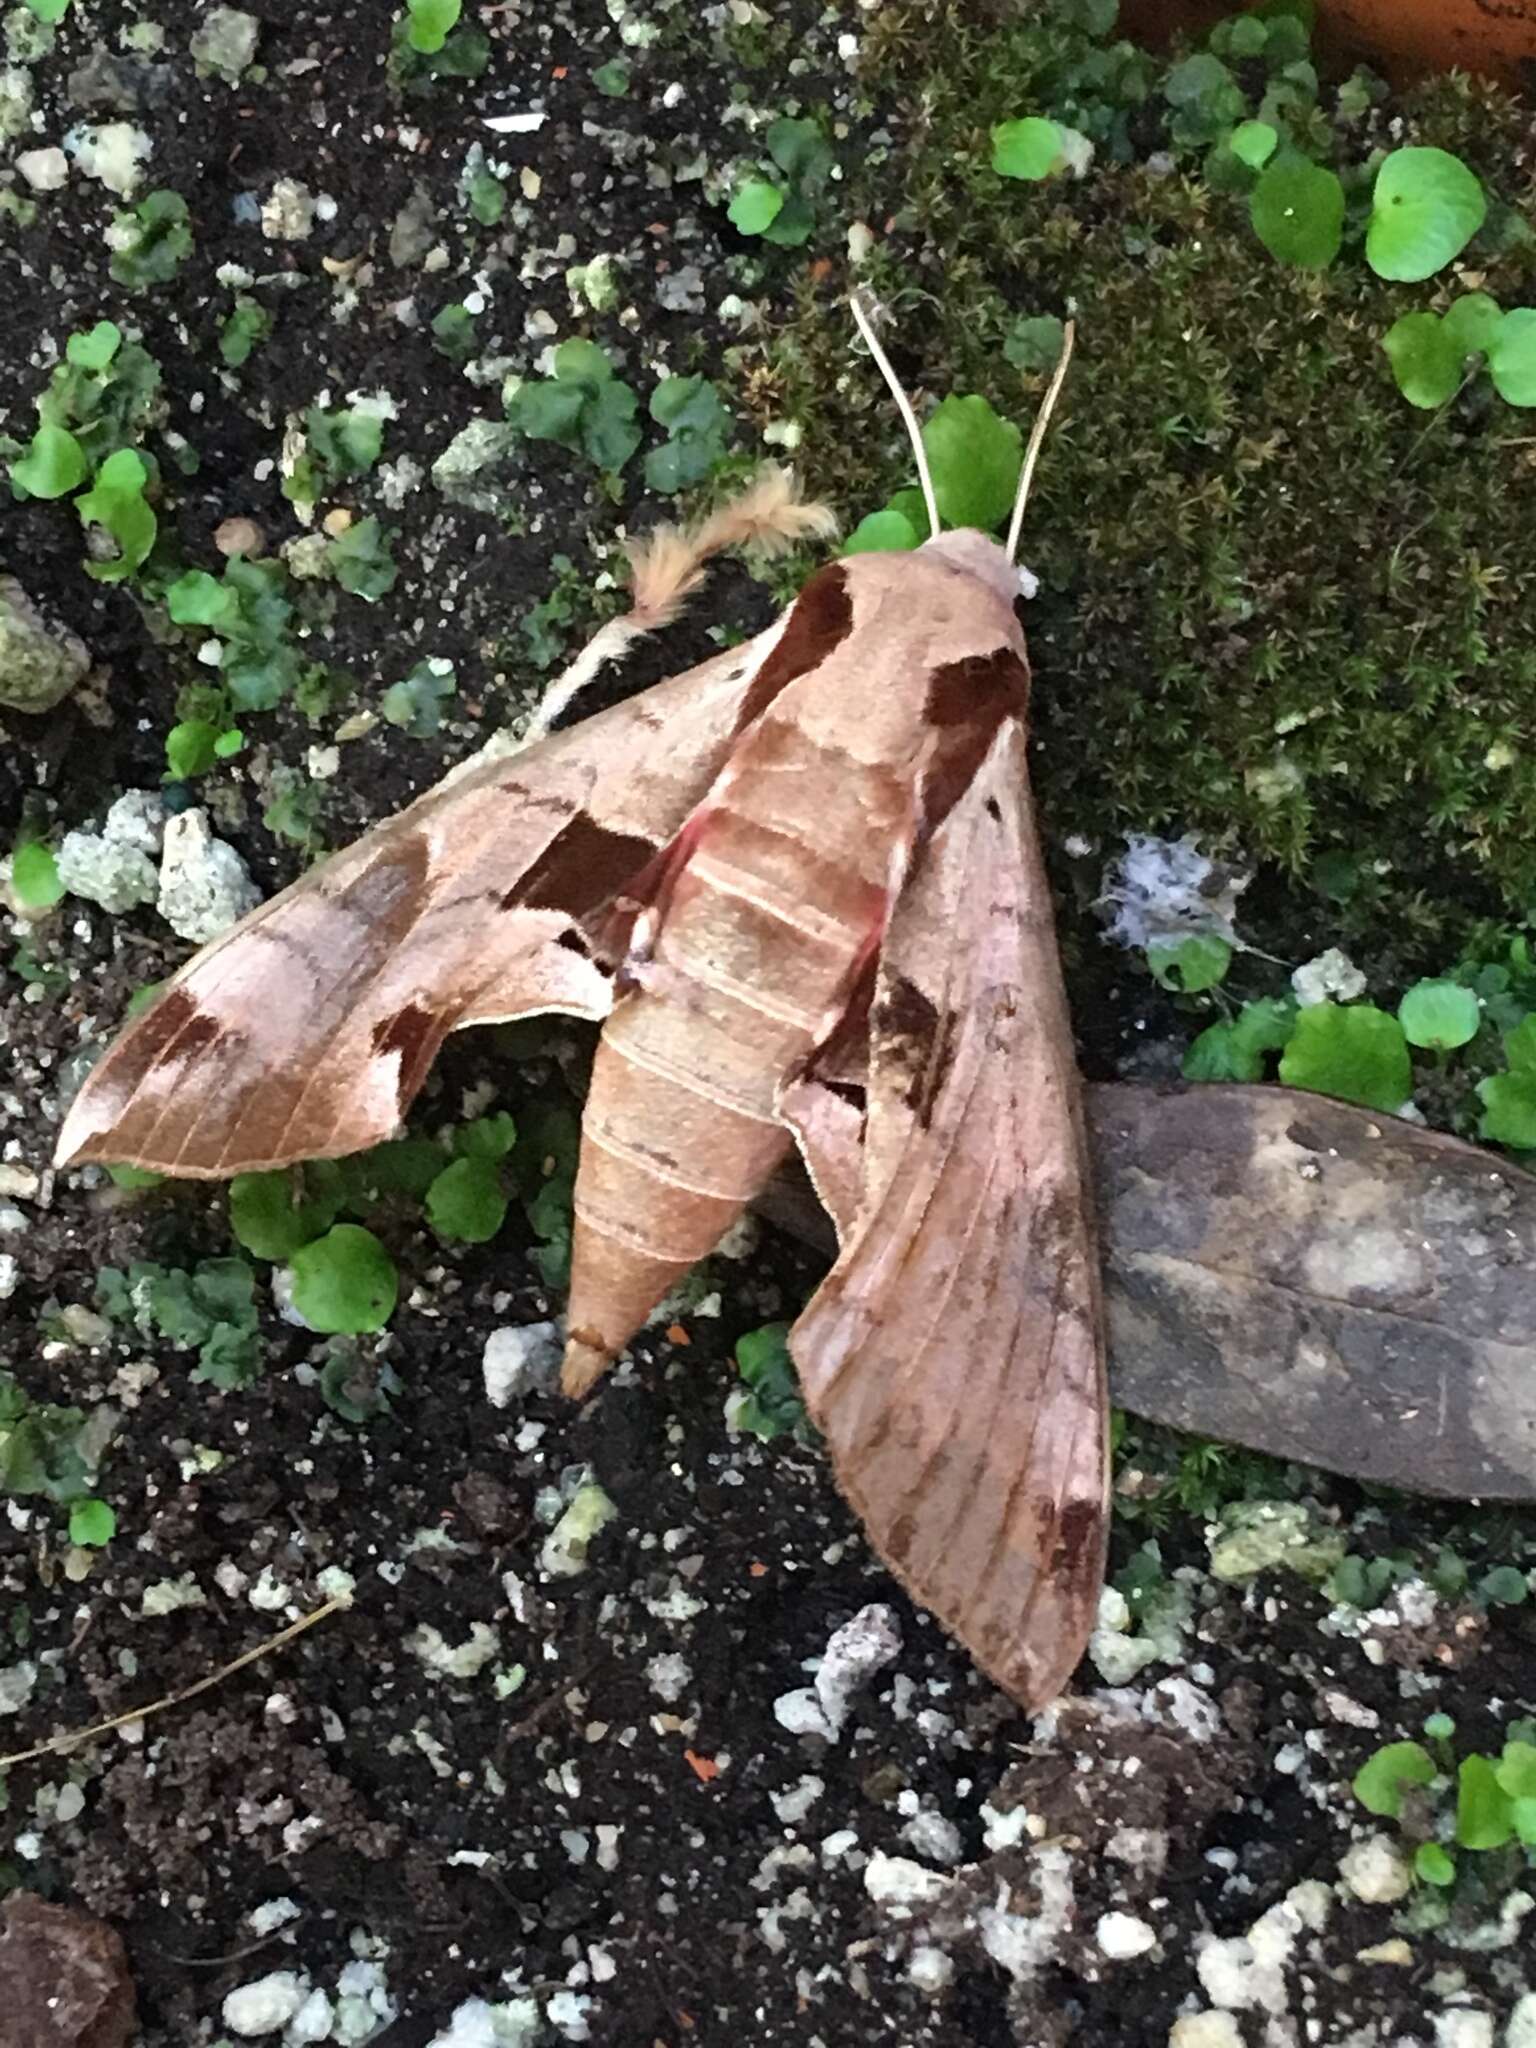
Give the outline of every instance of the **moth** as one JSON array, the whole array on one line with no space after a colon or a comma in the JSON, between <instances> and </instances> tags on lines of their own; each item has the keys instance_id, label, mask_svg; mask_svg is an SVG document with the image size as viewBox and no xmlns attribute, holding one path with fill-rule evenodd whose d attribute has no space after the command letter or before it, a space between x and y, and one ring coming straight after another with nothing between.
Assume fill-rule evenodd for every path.
<instances>
[{"instance_id":1,"label":"moth","mask_svg":"<svg viewBox=\"0 0 1536 2048\"><path fill-rule=\"evenodd\" d=\"M533 741L511 756L478 760L300 880L196 956L100 1060L67 1113L56 1160L125 1162L179 1176L216 1177L357 1152L394 1134L449 1031L553 1010L601 1021L577 1174L564 1389L582 1397L655 1307L798 1148L840 1242L833 1269L791 1330L790 1348L839 1481L883 1560L996 1681L1029 1708L1056 1695L1079 1658L1096 1611L1106 1533L1107 1418L1099 1280L1075 1058L1027 772L1028 666L1013 558L1030 479L1071 343L1032 431L1007 546L975 530L944 532L913 411L857 299L853 310L911 434L932 532L914 553L852 555L819 570L767 631L598 715L549 729L603 662L674 613L717 548L750 539L781 545L828 524L778 472L692 534L664 531L634 557L632 612L597 636L546 700Z\"/></svg>"}]
</instances>

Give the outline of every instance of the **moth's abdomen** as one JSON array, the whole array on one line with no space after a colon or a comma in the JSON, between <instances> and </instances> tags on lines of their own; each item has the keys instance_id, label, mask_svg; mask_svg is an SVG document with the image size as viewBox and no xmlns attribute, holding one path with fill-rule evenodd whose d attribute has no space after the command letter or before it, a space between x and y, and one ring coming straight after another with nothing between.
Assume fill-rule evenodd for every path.
<instances>
[{"instance_id":1,"label":"moth's abdomen","mask_svg":"<svg viewBox=\"0 0 1536 2048\"><path fill-rule=\"evenodd\" d=\"M779 1085L825 1035L884 916L884 891L863 877L863 863L839 863L793 835L724 806L708 818L662 906L652 958L636 965L637 987L616 1006L600 1041L586 1109L576 1196L566 1387L580 1393L668 1291L711 1249L778 1167L793 1142L775 1111Z\"/></svg>"}]
</instances>

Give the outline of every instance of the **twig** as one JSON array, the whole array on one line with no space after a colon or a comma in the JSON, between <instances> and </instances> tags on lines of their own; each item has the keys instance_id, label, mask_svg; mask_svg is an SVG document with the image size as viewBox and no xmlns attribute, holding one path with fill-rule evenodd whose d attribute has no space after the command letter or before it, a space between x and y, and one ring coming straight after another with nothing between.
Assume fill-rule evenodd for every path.
<instances>
[{"instance_id":1,"label":"twig","mask_svg":"<svg viewBox=\"0 0 1536 2048\"><path fill-rule=\"evenodd\" d=\"M351 1605L350 1596L337 1596L220 1668L189 1685L151 1703L123 1713L82 1730L69 1731L28 1750L0 1757L0 1770L68 1750L130 1724L164 1712L216 1686L235 1673L282 1648L338 1610Z\"/></svg>"}]
</instances>

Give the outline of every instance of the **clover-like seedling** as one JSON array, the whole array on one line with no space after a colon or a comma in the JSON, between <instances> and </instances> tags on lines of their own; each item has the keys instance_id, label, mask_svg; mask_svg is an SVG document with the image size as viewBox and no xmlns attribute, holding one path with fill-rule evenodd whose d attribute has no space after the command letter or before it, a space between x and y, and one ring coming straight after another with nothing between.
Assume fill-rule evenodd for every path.
<instances>
[{"instance_id":1,"label":"clover-like seedling","mask_svg":"<svg viewBox=\"0 0 1536 2048\"><path fill-rule=\"evenodd\" d=\"M707 478L725 457L732 421L713 384L704 376L664 378L653 393L649 408L652 418L667 429L667 443L648 452L644 464L646 486L668 496Z\"/></svg>"},{"instance_id":2,"label":"clover-like seedling","mask_svg":"<svg viewBox=\"0 0 1536 2048\"><path fill-rule=\"evenodd\" d=\"M1368 1811L1379 1817L1396 1818L1400 1817L1405 1791L1430 1786L1439 1774L1435 1760L1423 1745L1415 1741L1401 1741L1385 1745L1368 1758L1353 1780L1352 1789L1355 1797Z\"/></svg>"},{"instance_id":3,"label":"clover-like seedling","mask_svg":"<svg viewBox=\"0 0 1536 2048\"><path fill-rule=\"evenodd\" d=\"M1494 387L1506 403L1522 407L1536 405L1536 309L1517 308L1505 313L1489 294L1471 291L1458 297L1442 317L1424 309L1402 314L1382 339L1402 396L1421 409L1434 409L1448 402L1484 366Z\"/></svg>"},{"instance_id":4,"label":"clover-like seedling","mask_svg":"<svg viewBox=\"0 0 1536 2048\"><path fill-rule=\"evenodd\" d=\"M1236 1017L1215 1022L1195 1038L1184 1057L1183 1076L1190 1081L1256 1083L1265 1078L1266 1056L1283 1051L1294 1031L1299 1008L1292 998L1265 998L1245 1003Z\"/></svg>"},{"instance_id":5,"label":"clover-like seedling","mask_svg":"<svg viewBox=\"0 0 1536 2048\"><path fill-rule=\"evenodd\" d=\"M507 401L507 418L517 431L532 439L550 441L586 456L599 468L613 474L622 470L639 445L642 435L636 420L639 402L632 388L615 377L612 366L602 348L579 337L560 344L554 352L551 379L524 381Z\"/></svg>"},{"instance_id":6,"label":"clover-like seedling","mask_svg":"<svg viewBox=\"0 0 1536 2048\"><path fill-rule=\"evenodd\" d=\"M428 658L417 663L405 678L389 686L380 699L380 712L386 721L402 729L411 737L421 739L432 737L440 729L445 708L457 694L454 664L442 658Z\"/></svg>"},{"instance_id":7,"label":"clover-like seedling","mask_svg":"<svg viewBox=\"0 0 1536 2048\"><path fill-rule=\"evenodd\" d=\"M732 1426L768 1441L787 1435L804 1443L814 1435L801 1395L798 1377L788 1349L788 1324L774 1323L742 1335L735 1347L735 1362L744 1388L732 1401L729 1412Z\"/></svg>"},{"instance_id":8,"label":"clover-like seedling","mask_svg":"<svg viewBox=\"0 0 1536 2048\"><path fill-rule=\"evenodd\" d=\"M90 1497L74 1501L70 1508L68 1527L70 1543L83 1548L101 1548L110 1543L116 1532L116 1515L110 1504Z\"/></svg>"},{"instance_id":9,"label":"clover-like seedling","mask_svg":"<svg viewBox=\"0 0 1536 2048\"><path fill-rule=\"evenodd\" d=\"M473 357L478 346L474 315L464 303L453 303L441 309L433 318L431 326L434 347L452 362L463 364Z\"/></svg>"},{"instance_id":10,"label":"clover-like seedling","mask_svg":"<svg viewBox=\"0 0 1536 2048\"><path fill-rule=\"evenodd\" d=\"M293 1306L311 1329L324 1334L368 1334L384 1328L394 1310L398 1294L398 1277L394 1262L384 1245L371 1231L357 1224L338 1223L318 1238L298 1249L289 1260Z\"/></svg>"},{"instance_id":11,"label":"clover-like seedling","mask_svg":"<svg viewBox=\"0 0 1536 2048\"><path fill-rule=\"evenodd\" d=\"M1022 461L1022 435L1016 425L1000 417L984 397L951 394L942 401L921 430L942 524L946 527L973 526L988 532L1000 525L1010 512ZM897 493L883 510L865 516L845 541L842 553L910 550L927 537L928 525L921 492L912 488Z\"/></svg>"},{"instance_id":12,"label":"clover-like seedling","mask_svg":"<svg viewBox=\"0 0 1536 2048\"><path fill-rule=\"evenodd\" d=\"M1028 116L995 125L991 131L991 169L1001 177L1028 182L1041 182L1069 167L1085 139L1056 121L1037 116Z\"/></svg>"},{"instance_id":13,"label":"clover-like seedling","mask_svg":"<svg viewBox=\"0 0 1536 2048\"><path fill-rule=\"evenodd\" d=\"M612 59L595 68L591 73L592 84L601 95L620 98L627 96L631 79L630 67L620 59Z\"/></svg>"},{"instance_id":14,"label":"clover-like seedling","mask_svg":"<svg viewBox=\"0 0 1536 2048\"><path fill-rule=\"evenodd\" d=\"M17 900L28 913L39 915L51 909L62 899L65 892L53 851L41 839L22 841L14 850L11 861L11 887Z\"/></svg>"},{"instance_id":15,"label":"clover-like seedling","mask_svg":"<svg viewBox=\"0 0 1536 2048\"><path fill-rule=\"evenodd\" d=\"M166 590L167 607L174 623L213 631L222 642L219 676L230 701L240 711L269 710L291 692L300 677L300 658L289 632L293 608L286 595L287 575L282 562L250 561L235 556L225 563L221 580L201 570L188 571Z\"/></svg>"},{"instance_id":16,"label":"clover-like seedling","mask_svg":"<svg viewBox=\"0 0 1536 2048\"><path fill-rule=\"evenodd\" d=\"M802 246L815 230L817 204L835 166L835 156L816 122L784 117L771 124L764 138L775 176L765 168L737 186L726 215L739 232L785 248Z\"/></svg>"},{"instance_id":17,"label":"clover-like seedling","mask_svg":"<svg viewBox=\"0 0 1536 2048\"><path fill-rule=\"evenodd\" d=\"M1477 1092L1484 1109L1478 1130L1483 1138L1521 1151L1536 1150L1536 1012L1504 1036L1504 1048L1508 1071L1488 1077L1478 1083Z\"/></svg>"},{"instance_id":18,"label":"clover-like seedling","mask_svg":"<svg viewBox=\"0 0 1536 2048\"><path fill-rule=\"evenodd\" d=\"M370 516L353 524L331 541L325 556L326 569L344 589L370 603L378 601L395 585L399 570L390 551L390 538L376 517Z\"/></svg>"},{"instance_id":19,"label":"clover-like seedling","mask_svg":"<svg viewBox=\"0 0 1536 2048\"><path fill-rule=\"evenodd\" d=\"M333 491L340 482L367 474L380 458L383 440L383 419L377 411L362 407L329 411L311 406L305 414L304 447L282 484L283 495L294 503L307 506Z\"/></svg>"},{"instance_id":20,"label":"clover-like seedling","mask_svg":"<svg viewBox=\"0 0 1536 2048\"><path fill-rule=\"evenodd\" d=\"M1228 941L1215 934L1197 934L1175 941L1155 942L1146 948L1148 968L1161 987L1177 993L1194 994L1209 990L1223 981L1231 964L1234 950Z\"/></svg>"},{"instance_id":21,"label":"clover-like seedling","mask_svg":"<svg viewBox=\"0 0 1536 2048\"><path fill-rule=\"evenodd\" d=\"M1327 1001L1301 1009L1280 1061L1280 1077L1285 1084L1390 1113L1399 1111L1412 1093L1412 1068L1403 1027L1397 1018L1369 1004L1338 1005Z\"/></svg>"},{"instance_id":22,"label":"clover-like seedling","mask_svg":"<svg viewBox=\"0 0 1536 2048\"><path fill-rule=\"evenodd\" d=\"M232 758L244 745L244 733L237 726L222 726L206 719L197 718L178 722L165 736L166 776L169 781L186 782L206 773L221 760Z\"/></svg>"},{"instance_id":23,"label":"clover-like seedling","mask_svg":"<svg viewBox=\"0 0 1536 2048\"><path fill-rule=\"evenodd\" d=\"M460 25L463 0L406 0L405 12L397 18L392 32L391 71L397 84L419 87L438 76L479 77L489 61L490 43L483 30L473 25Z\"/></svg>"},{"instance_id":24,"label":"clover-like seedling","mask_svg":"<svg viewBox=\"0 0 1536 2048\"><path fill-rule=\"evenodd\" d=\"M89 473L88 460L74 434L64 427L44 422L38 426L25 453L9 464L11 482L26 496L50 501L65 496L77 489Z\"/></svg>"},{"instance_id":25,"label":"clover-like seedling","mask_svg":"<svg viewBox=\"0 0 1536 2048\"><path fill-rule=\"evenodd\" d=\"M234 306L220 333L219 348L222 360L229 368L239 368L247 362L256 347L271 332L272 318L268 310L255 299L241 295L236 298Z\"/></svg>"},{"instance_id":26,"label":"clover-like seedling","mask_svg":"<svg viewBox=\"0 0 1536 2048\"><path fill-rule=\"evenodd\" d=\"M1345 206L1343 187L1336 173L1293 153L1272 159L1261 172L1250 196L1250 217L1256 235L1277 261L1298 268L1326 268L1335 259L1341 245Z\"/></svg>"},{"instance_id":27,"label":"clover-like seedling","mask_svg":"<svg viewBox=\"0 0 1536 2048\"><path fill-rule=\"evenodd\" d=\"M133 575L149 556L157 537L158 521L144 494L151 475L144 458L133 448L121 448L108 457L97 472L92 489L75 499L75 508L88 534L93 527L110 538L116 553L93 554L86 564L87 573L100 582L122 581Z\"/></svg>"},{"instance_id":28,"label":"clover-like seedling","mask_svg":"<svg viewBox=\"0 0 1536 2048\"><path fill-rule=\"evenodd\" d=\"M1465 1045L1475 1036L1481 1024L1481 1012L1476 996L1462 984L1447 980L1423 980L1406 992L1399 1005L1398 1018L1410 1046L1444 1052Z\"/></svg>"},{"instance_id":29,"label":"clover-like seedling","mask_svg":"<svg viewBox=\"0 0 1536 2048\"><path fill-rule=\"evenodd\" d=\"M187 201L176 191L162 188L151 193L133 208L116 214L109 236L112 249L109 267L114 280L134 292L171 280L194 248Z\"/></svg>"},{"instance_id":30,"label":"clover-like seedling","mask_svg":"<svg viewBox=\"0 0 1536 2048\"><path fill-rule=\"evenodd\" d=\"M1377 172L1366 242L1366 259L1378 276L1395 281L1420 281L1435 273L1458 256L1486 219L1486 200L1478 178L1459 158L1437 147L1404 147L1388 153Z\"/></svg>"}]
</instances>

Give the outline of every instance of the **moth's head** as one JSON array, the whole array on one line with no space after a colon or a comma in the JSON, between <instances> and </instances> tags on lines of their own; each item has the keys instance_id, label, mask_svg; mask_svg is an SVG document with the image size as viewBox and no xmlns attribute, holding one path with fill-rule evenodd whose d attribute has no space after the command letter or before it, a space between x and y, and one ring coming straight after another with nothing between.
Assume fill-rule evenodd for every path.
<instances>
[{"instance_id":1,"label":"moth's head","mask_svg":"<svg viewBox=\"0 0 1536 2048\"><path fill-rule=\"evenodd\" d=\"M1021 571L997 541L974 527L937 533L922 543L919 551L940 558L945 564L975 578L996 593L1010 609L1021 594Z\"/></svg>"}]
</instances>

